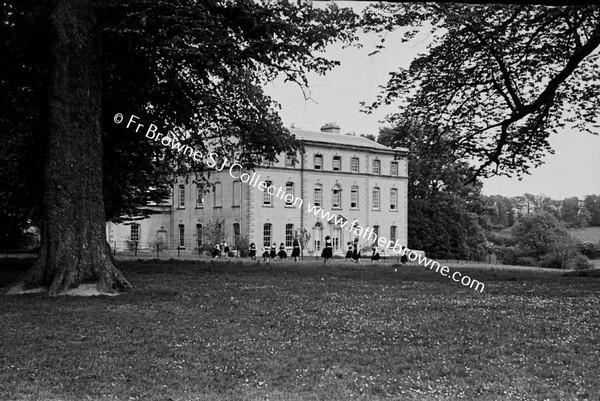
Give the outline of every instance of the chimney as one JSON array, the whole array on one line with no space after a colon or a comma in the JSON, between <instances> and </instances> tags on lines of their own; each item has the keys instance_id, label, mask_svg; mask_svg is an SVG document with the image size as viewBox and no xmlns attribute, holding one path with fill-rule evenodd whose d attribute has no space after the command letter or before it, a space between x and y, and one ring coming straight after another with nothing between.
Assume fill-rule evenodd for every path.
<instances>
[{"instance_id":1,"label":"chimney","mask_svg":"<svg viewBox=\"0 0 600 401\"><path fill-rule=\"evenodd\" d=\"M332 133L339 134L340 132L340 128L336 123L332 122L324 125L320 128L321 132Z\"/></svg>"}]
</instances>

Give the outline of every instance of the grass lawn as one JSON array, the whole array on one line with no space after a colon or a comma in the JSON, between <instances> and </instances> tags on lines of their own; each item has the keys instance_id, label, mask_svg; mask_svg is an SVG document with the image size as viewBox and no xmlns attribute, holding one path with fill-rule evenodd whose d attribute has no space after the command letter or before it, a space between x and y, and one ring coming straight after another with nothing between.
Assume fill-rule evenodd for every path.
<instances>
[{"instance_id":1,"label":"grass lawn","mask_svg":"<svg viewBox=\"0 0 600 401\"><path fill-rule=\"evenodd\" d=\"M596 242L596 243L600 241L600 226L596 226L592 227L589 227L578 229L569 230L569 232L572 236L581 240L582 241Z\"/></svg>"},{"instance_id":2,"label":"grass lawn","mask_svg":"<svg viewBox=\"0 0 600 401\"><path fill-rule=\"evenodd\" d=\"M118 263L137 290L117 297L49 297L39 294L0 297L0 400L305 400L388 399L571 400L598 399L600 392L600 302L598 277L563 277L560 272L537 269L510 269L460 265L457 269L486 284L483 294L462 286L420 266L401 266L397 273L388 266L354 265L338 260L326 267L318 263L257 265L232 262L131 262ZM0 287L15 279L31 261L1 258L0 263Z\"/></svg>"}]
</instances>

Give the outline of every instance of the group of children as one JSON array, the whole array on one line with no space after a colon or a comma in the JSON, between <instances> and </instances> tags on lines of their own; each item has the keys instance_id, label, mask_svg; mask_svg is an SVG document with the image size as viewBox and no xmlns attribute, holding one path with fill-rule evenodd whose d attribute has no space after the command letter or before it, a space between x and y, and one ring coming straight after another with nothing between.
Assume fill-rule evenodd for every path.
<instances>
[{"instance_id":1,"label":"group of children","mask_svg":"<svg viewBox=\"0 0 600 401\"><path fill-rule=\"evenodd\" d=\"M265 250L262 255L262 260L265 262L269 262L269 261L278 257L282 260L287 260L288 257L285 248L285 244L282 242L279 247L279 252L277 252L277 244L273 243L269 250ZM300 246L298 240L294 238L292 246L293 248L291 256L294 258L294 262L298 262L298 258L300 255ZM251 243L249 249L249 256L254 262L256 259L256 247L255 243Z\"/></svg>"},{"instance_id":2,"label":"group of children","mask_svg":"<svg viewBox=\"0 0 600 401\"><path fill-rule=\"evenodd\" d=\"M214 245L212 254L213 258L221 258L222 254L223 252L224 254L226 259L227 258L230 251L230 249L227 243L227 242L224 241L220 243L217 243Z\"/></svg>"},{"instance_id":3,"label":"group of children","mask_svg":"<svg viewBox=\"0 0 600 401\"><path fill-rule=\"evenodd\" d=\"M279 252L277 252L277 244L273 243L271 247L263 252L262 259L265 263L278 257L281 260L286 260L288 258L284 243L280 243ZM347 242L346 260L350 260L355 263L360 263L361 256L358 239L357 237L353 242ZM326 236L324 246L321 255L325 264L330 263L333 257L333 248L330 236ZM215 244L212 255L215 258L220 258L223 251L227 259L230 248L226 242L223 242ZM294 262L298 262L298 258L300 255L300 246L298 240L294 238L292 247L293 247L291 257L294 257ZM381 257L376 246L372 246L371 264L376 262L381 264ZM254 261L256 261L257 248L254 242L249 245L249 257ZM401 262L406 264L407 260L406 255L402 255Z\"/></svg>"}]
</instances>

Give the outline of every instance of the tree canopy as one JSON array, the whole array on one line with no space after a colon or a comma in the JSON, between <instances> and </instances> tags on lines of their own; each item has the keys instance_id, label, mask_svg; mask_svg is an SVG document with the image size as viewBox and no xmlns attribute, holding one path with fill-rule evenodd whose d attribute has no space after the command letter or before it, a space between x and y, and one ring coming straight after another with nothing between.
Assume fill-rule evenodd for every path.
<instances>
[{"instance_id":1,"label":"tree canopy","mask_svg":"<svg viewBox=\"0 0 600 401\"><path fill-rule=\"evenodd\" d=\"M553 152L547 138L568 123L580 130L595 133L598 127L597 110L599 106L600 73L597 50L600 43L600 7L593 5L552 6L509 4L435 3L378 4L367 9L364 17L367 30L383 31L409 27L403 40L411 40L420 29L429 29L431 42L426 53L415 58L408 69L394 71L379 97L367 110L397 101L403 110L388 118L397 125L418 119L443 127L443 132L449 134L447 144L457 156L469 161L473 167L473 176L507 175L527 173L529 169L542 163L545 155Z\"/></svg>"}]
</instances>

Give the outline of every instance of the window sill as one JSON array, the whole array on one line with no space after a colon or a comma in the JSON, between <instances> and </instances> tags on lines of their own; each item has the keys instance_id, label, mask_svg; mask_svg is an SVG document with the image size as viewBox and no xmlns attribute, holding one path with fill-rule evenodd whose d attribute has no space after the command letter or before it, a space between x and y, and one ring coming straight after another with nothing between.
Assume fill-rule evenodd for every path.
<instances>
[{"instance_id":1,"label":"window sill","mask_svg":"<svg viewBox=\"0 0 600 401\"><path fill-rule=\"evenodd\" d=\"M262 207L265 208L272 208L275 206L271 205L264 205L263 203Z\"/></svg>"},{"instance_id":2,"label":"window sill","mask_svg":"<svg viewBox=\"0 0 600 401\"><path fill-rule=\"evenodd\" d=\"M222 209L222 206L213 206L213 209Z\"/></svg>"},{"instance_id":3,"label":"window sill","mask_svg":"<svg viewBox=\"0 0 600 401\"><path fill-rule=\"evenodd\" d=\"M196 206L195 209L204 209L204 206Z\"/></svg>"},{"instance_id":4,"label":"window sill","mask_svg":"<svg viewBox=\"0 0 600 401\"><path fill-rule=\"evenodd\" d=\"M230 207L235 208L239 208L242 206L238 205L233 205Z\"/></svg>"}]
</instances>

